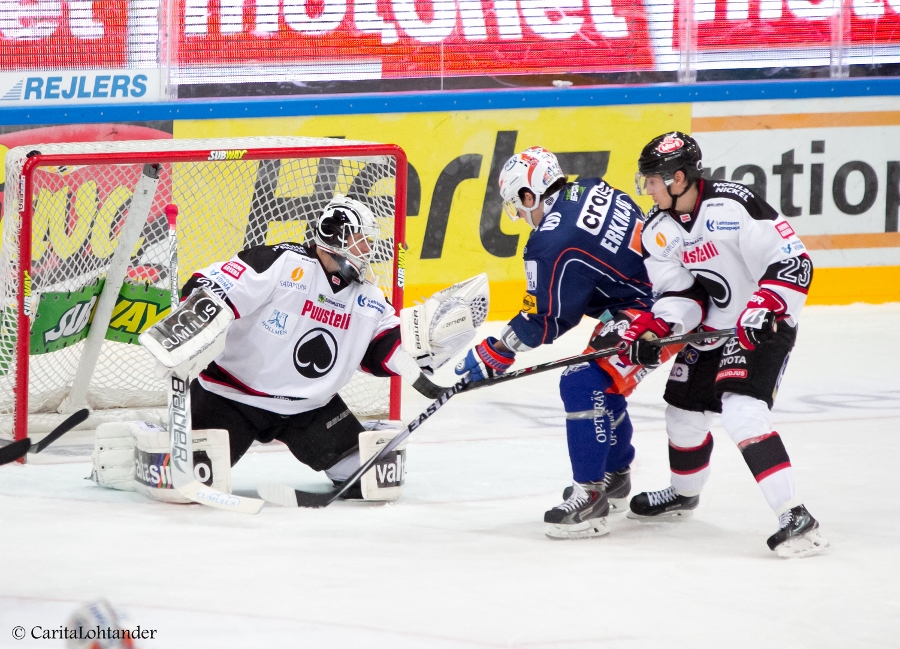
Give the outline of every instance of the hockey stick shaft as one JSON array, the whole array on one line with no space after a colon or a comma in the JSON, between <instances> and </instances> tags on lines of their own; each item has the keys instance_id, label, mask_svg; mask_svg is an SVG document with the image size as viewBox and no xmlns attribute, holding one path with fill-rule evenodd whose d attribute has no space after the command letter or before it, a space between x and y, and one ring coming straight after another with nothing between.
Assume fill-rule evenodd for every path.
<instances>
[{"instance_id":1,"label":"hockey stick shaft","mask_svg":"<svg viewBox=\"0 0 900 649\"><path fill-rule=\"evenodd\" d=\"M467 390L473 390L491 386L517 379L523 376L536 374L556 369L616 355L622 351L621 345L615 346L580 355L565 358L509 372L482 380L468 385ZM725 329L703 332L699 332L661 338L649 341L653 344L662 347L679 344L683 344L707 340L735 336L735 329Z\"/></svg>"},{"instance_id":2,"label":"hockey stick shaft","mask_svg":"<svg viewBox=\"0 0 900 649\"><path fill-rule=\"evenodd\" d=\"M176 370L168 373L170 450L170 461L174 487L185 497L192 501L215 508L242 513L257 514L264 505L263 500L228 494L203 484L197 480L194 474L190 393L190 375L186 373L182 374ZM180 304L178 280L178 260L176 223L178 208L173 203L164 207L169 227L169 263L171 310L176 310Z\"/></svg>"},{"instance_id":3,"label":"hockey stick shaft","mask_svg":"<svg viewBox=\"0 0 900 649\"><path fill-rule=\"evenodd\" d=\"M39 453L72 429L87 419L90 410L85 408L77 411L67 418L39 442L33 444L29 437L22 439L0 448L0 465L16 461L24 457L27 452Z\"/></svg>"}]
</instances>

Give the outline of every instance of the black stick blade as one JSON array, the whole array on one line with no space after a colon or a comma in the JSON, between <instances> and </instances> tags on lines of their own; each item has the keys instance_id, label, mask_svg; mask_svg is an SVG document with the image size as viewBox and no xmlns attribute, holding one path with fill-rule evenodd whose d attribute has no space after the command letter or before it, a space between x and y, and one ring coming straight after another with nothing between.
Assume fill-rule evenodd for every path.
<instances>
[{"instance_id":1,"label":"black stick blade","mask_svg":"<svg viewBox=\"0 0 900 649\"><path fill-rule=\"evenodd\" d=\"M40 441L36 443L32 449L34 453L40 453L41 451L75 427L83 422L88 418L89 410L85 408L75 412L71 415Z\"/></svg>"},{"instance_id":2,"label":"black stick blade","mask_svg":"<svg viewBox=\"0 0 900 649\"><path fill-rule=\"evenodd\" d=\"M28 437L23 439L18 440L0 448L0 465L6 464L17 460L23 457L31 447L31 441Z\"/></svg>"}]
</instances>

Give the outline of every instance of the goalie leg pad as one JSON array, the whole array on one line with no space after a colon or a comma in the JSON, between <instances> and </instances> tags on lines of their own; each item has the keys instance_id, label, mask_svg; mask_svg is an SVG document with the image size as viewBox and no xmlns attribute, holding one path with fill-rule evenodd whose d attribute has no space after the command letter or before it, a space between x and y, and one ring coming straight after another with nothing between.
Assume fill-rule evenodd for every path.
<instances>
[{"instance_id":1,"label":"goalie leg pad","mask_svg":"<svg viewBox=\"0 0 900 649\"><path fill-rule=\"evenodd\" d=\"M133 460L134 466L136 490L150 498L164 502L181 503L191 502L174 489L169 463L170 445L168 431L161 429L149 429L145 426L134 425L132 429L134 448ZM225 493L231 493L230 469L231 468L228 435L228 431L221 429L192 430L193 450L194 478L201 483ZM136 425L144 422L131 422Z\"/></svg>"},{"instance_id":2,"label":"goalie leg pad","mask_svg":"<svg viewBox=\"0 0 900 649\"><path fill-rule=\"evenodd\" d=\"M406 439L401 444L364 474L360 480L362 495L365 500L386 501L397 500L400 496L405 479L406 467ZM365 423L367 430L360 434L359 455L363 463L376 454L398 434L403 430L403 423L398 421L377 421Z\"/></svg>"},{"instance_id":3,"label":"goalie leg pad","mask_svg":"<svg viewBox=\"0 0 900 649\"><path fill-rule=\"evenodd\" d=\"M91 456L92 464L91 480L103 487L126 491L135 491L137 487L134 480L134 444L132 434L132 424L146 422L112 422L100 424L97 428L94 443L94 448Z\"/></svg>"}]
</instances>

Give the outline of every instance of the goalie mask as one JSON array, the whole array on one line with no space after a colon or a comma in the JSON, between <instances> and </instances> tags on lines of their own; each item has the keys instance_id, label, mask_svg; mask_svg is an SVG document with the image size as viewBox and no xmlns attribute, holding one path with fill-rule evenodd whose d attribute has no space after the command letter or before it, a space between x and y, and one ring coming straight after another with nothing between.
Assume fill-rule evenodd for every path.
<instances>
[{"instance_id":1,"label":"goalie mask","mask_svg":"<svg viewBox=\"0 0 900 649\"><path fill-rule=\"evenodd\" d=\"M505 165L499 176L499 185L504 211L511 220L518 220L518 210L524 211L526 220L532 228L536 229L531 213L537 208L542 198L556 181L566 178L562 171L556 156L544 147L532 147L511 157ZM534 204L529 208L522 203L526 190L534 195Z\"/></svg>"},{"instance_id":2,"label":"goalie mask","mask_svg":"<svg viewBox=\"0 0 900 649\"><path fill-rule=\"evenodd\" d=\"M374 253L379 230L377 222L369 208L362 203L336 193L316 222L314 239L318 247L330 253L339 266L339 274L348 282L365 280L368 266Z\"/></svg>"}]
</instances>

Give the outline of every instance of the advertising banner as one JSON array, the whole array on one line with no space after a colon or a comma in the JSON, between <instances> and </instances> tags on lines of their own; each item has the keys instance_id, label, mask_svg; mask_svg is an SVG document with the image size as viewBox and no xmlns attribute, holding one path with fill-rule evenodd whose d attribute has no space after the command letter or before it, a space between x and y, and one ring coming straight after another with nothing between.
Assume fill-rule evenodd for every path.
<instances>
[{"instance_id":1,"label":"advertising banner","mask_svg":"<svg viewBox=\"0 0 900 649\"><path fill-rule=\"evenodd\" d=\"M7 0L0 3L0 70L73 69L123 68L127 61L128 4L127 0L72 0L65 2L38 2L26 0Z\"/></svg>"},{"instance_id":2,"label":"advertising banner","mask_svg":"<svg viewBox=\"0 0 900 649\"><path fill-rule=\"evenodd\" d=\"M280 66L293 66L293 75L326 78L379 78L600 71L652 69L653 61L643 4L619 0L555 0L549 3L532 0L422 0L258 0L254 2L209 2L205 0L180 0L176 1L177 66L233 68L267 64L271 73Z\"/></svg>"},{"instance_id":3,"label":"advertising banner","mask_svg":"<svg viewBox=\"0 0 900 649\"><path fill-rule=\"evenodd\" d=\"M160 70L105 69L101 70L0 72L0 107L27 104L116 103L157 101L161 99L160 88Z\"/></svg>"},{"instance_id":4,"label":"advertising banner","mask_svg":"<svg viewBox=\"0 0 900 649\"><path fill-rule=\"evenodd\" d=\"M713 177L741 182L752 187L789 220L811 254L817 273L812 293L823 290L822 277L860 277L860 273L821 272L825 269L880 267L900 267L900 234L897 227L900 208L900 153L895 144L900 136L900 98L844 99L810 101L734 102L698 103L693 106L692 130L703 151L704 163ZM853 290L860 299L866 298L865 292L884 289L884 275L879 281L869 281L857 282Z\"/></svg>"},{"instance_id":5,"label":"advertising banner","mask_svg":"<svg viewBox=\"0 0 900 649\"><path fill-rule=\"evenodd\" d=\"M477 111L267 119L179 121L174 124L174 138L259 136L268 135L338 136L353 139L398 143L407 154L411 169L407 211L406 298L408 305L451 284L486 271L491 279L491 318L509 317L522 308L525 280L522 251L531 229L522 221L514 223L503 215L497 185L500 169L511 155L532 145L543 145L558 154L563 168L570 178L603 176L612 184L633 194L637 157L645 142L668 129L690 127L690 104L608 107L530 110ZM642 207L650 208L645 197Z\"/></svg>"}]
</instances>

